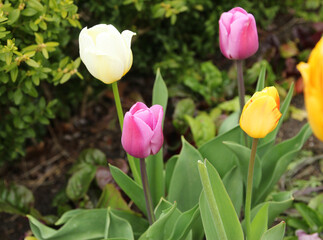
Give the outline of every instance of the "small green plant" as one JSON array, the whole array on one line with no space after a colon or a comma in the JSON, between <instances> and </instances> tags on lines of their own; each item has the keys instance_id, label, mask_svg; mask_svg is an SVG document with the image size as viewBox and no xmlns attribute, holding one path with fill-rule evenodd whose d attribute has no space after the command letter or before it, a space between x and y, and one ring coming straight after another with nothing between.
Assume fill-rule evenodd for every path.
<instances>
[{"instance_id":1,"label":"small green plant","mask_svg":"<svg viewBox=\"0 0 323 240\"><path fill-rule=\"evenodd\" d=\"M74 74L82 77L77 70L81 59L72 60L66 54L65 49L72 37L69 33L72 28L81 28L78 18L77 8L73 1L39 0L6 0L0 2L0 117L0 166L6 162L15 159L24 154L27 139L35 138L46 129L41 126L49 124L49 120L55 117L55 106L58 102L48 88L67 82Z\"/></svg>"}]
</instances>

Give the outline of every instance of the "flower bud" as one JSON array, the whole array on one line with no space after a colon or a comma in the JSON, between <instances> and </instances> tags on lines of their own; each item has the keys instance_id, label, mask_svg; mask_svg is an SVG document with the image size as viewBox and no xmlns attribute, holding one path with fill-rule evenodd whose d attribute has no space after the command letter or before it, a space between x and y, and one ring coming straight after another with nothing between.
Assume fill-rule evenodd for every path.
<instances>
[{"instance_id":1,"label":"flower bud","mask_svg":"<svg viewBox=\"0 0 323 240\"><path fill-rule=\"evenodd\" d=\"M304 84L304 96L305 104L308 115L308 119L315 136L323 142L323 39L322 37L311 53L309 59L308 64L303 62L297 65L297 69L301 72Z\"/></svg>"},{"instance_id":2,"label":"flower bud","mask_svg":"<svg viewBox=\"0 0 323 240\"><path fill-rule=\"evenodd\" d=\"M263 138L269 133L275 129L282 114L281 114L279 110L280 104L279 96L277 91L275 87L267 87L261 91L254 94L245 105L241 114L240 121L240 126L250 137L257 138Z\"/></svg>"},{"instance_id":3,"label":"flower bud","mask_svg":"<svg viewBox=\"0 0 323 240\"><path fill-rule=\"evenodd\" d=\"M228 12L222 13L219 22L219 36L220 48L222 53L226 58L230 59L241 60L249 57L253 55L258 49L258 36L255 18L253 15L248 13L243 9L237 6Z\"/></svg>"},{"instance_id":4,"label":"flower bud","mask_svg":"<svg viewBox=\"0 0 323 240\"><path fill-rule=\"evenodd\" d=\"M149 109L144 103L138 102L125 114L121 141L122 145L126 152L133 156L137 158L145 158L152 154L158 153L161 148L163 144L162 119L163 121L163 110L162 106L158 105L154 105Z\"/></svg>"},{"instance_id":5,"label":"flower bud","mask_svg":"<svg viewBox=\"0 0 323 240\"><path fill-rule=\"evenodd\" d=\"M123 31L120 35L119 31L112 25L100 24L88 29L87 27L83 28L79 36L80 57L90 73L96 78L107 84L109 84L119 80L129 71L132 65L133 58L130 46L132 37L132 36L136 34L128 30Z\"/></svg>"}]
</instances>

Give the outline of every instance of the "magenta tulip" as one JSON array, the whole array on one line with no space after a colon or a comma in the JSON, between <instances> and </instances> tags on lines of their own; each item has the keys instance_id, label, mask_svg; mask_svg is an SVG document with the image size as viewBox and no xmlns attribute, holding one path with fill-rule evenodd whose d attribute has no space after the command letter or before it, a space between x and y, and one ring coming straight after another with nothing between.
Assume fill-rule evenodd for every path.
<instances>
[{"instance_id":1,"label":"magenta tulip","mask_svg":"<svg viewBox=\"0 0 323 240\"><path fill-rule=\"evenodd\" d=\"M137 158L145 158L150 155L158 153L162 146L163 142L162 122L163 118L163 110L162 106L158 105L154 105L149 109L144 103L138 102L125 114L122 136L121 140L123 147L127 153Z\"/></svg>"},{"instance_id":2,"label":"magenta tulip","mask_svg":"<svg viewBox=\"0 0 323 240\"><path fill-rule=\"evenodd\" d=\"M219 22L219 34L220 48L222 53L225 57L229 59L240 60L247 58L253 55L258 49L258 36L255 18L253 15L248 13L243 9L237 6L228 12L222 13Z\"/></svg>"}]
</instances>

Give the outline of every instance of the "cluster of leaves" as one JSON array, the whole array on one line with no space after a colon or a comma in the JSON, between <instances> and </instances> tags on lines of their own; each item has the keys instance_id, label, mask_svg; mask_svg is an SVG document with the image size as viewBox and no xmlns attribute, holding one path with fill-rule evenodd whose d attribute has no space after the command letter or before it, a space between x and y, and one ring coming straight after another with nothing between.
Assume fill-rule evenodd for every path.
<instances>
[{"instance_id":1,"label":"cluster of leaves","mask_svg":"<svg viewBox=\"0 0 323 240\"><path fill-rule=\"evenodd\" d=\"M40 125L46 125L55 115L55 106L58 102L47 89L51 86L62 84L70 79L73 74L81 77L77 70L81 59L71 60L64 51L71 38L69 31L73 28L81 28L78 18L77 8L73 1L41 0L6 0L0 2L0 37L1 41L0 48L0 138L0 165L17 157L24 154L24 147L27 139L36 137L42 129Z\"/></svg>"}]
</instances>

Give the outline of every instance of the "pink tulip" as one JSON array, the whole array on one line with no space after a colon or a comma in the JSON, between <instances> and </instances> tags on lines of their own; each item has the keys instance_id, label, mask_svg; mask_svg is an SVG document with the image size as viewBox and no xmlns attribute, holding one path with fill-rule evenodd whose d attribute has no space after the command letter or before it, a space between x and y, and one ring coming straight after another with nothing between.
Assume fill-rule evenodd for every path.
<instances>
[{"instance_id":1,"label":"pink tulip","mask_svg":"<svg viewBox=\"0 0 323 240\"><path fill-rule=\"evenodd\" d=\"M138 102L125 114L122 136L121 140L123 147L127 153L137 158L145 158L152 154L156 154L161 149L163 142L162 122L163 118L163 110L162 106L158 105L154 105L149 109L144 103Z\"/></svg>"},{"instance_id":2,"label":"pink tulip","mask_svg":"<svg viewBox=\"0 0 323 240\"><path fill-rule=\"evenodd\" d=\"M297 237L298 235L298 240L321 240L321 239L318 235L318 233L315 233L310 235L306 234L303 230L297 230L296 233Z\"/></svg>"},{"instance_id":3,"label":"pink tulip","mask_svg":"<svg viewBox=\"0 0 323 240\"><path fill-rule=\"evenodd\" d=\"M249 57L253 55L258 49L258 37L256 23L255 19L253 15L248 13L243 9L237 6L228 12L222 13L219 22L219 34L220 48L222 53L226 58L230 59L241 60Z\"/></svg>"}]
</instances>

